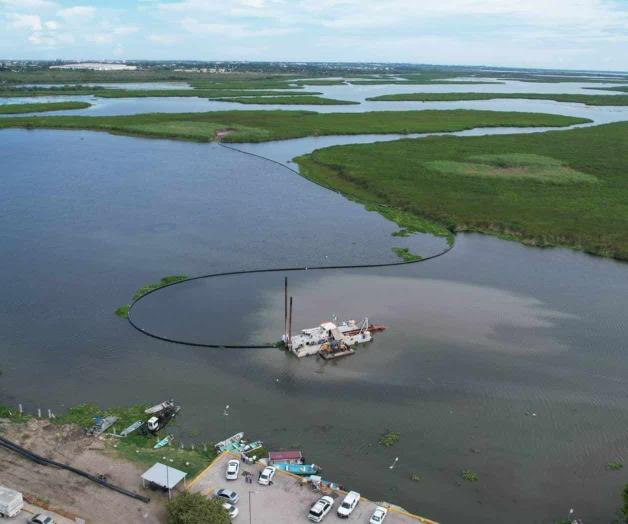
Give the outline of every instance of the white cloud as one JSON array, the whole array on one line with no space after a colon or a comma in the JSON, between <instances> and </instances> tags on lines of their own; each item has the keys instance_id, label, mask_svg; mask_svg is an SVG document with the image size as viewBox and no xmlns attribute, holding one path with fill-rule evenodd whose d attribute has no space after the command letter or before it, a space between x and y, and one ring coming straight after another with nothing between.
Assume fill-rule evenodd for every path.
<instances>
[{"instance_id":1,"label":"white cloud","mask_svg":"<svg viewBox=\"0 0 628 524\"><path fill-rule=\"evenodd\" d=\"M92 18L96 12L96 8L92 6L73 6L75 7L66 8L59 10L57 14L60 17L68 21L86 21Z\"/></svg>"},{"instance_id":2,"label":"white cloud","mask_svg":"<svg viewBox=\"0 0 628 524\"><path fill-rule=\"evenodd\" d=\"M179 40L177 36L168 34L151 34L148 36L148 40L154 43L162 45L171 45L177 43Z\"/></svg>"},{"instance_id":3,"label":"white cloud","mask_svg":"<svg viewBox=\"0 0 628 524\"><path fill-rule=\"evenodd\" d=\"M45 27L50 30L55 30L59 28L59 23L53 20L49 20L44 23Z\"/></svg>"},{"instance_id":4,"label":"white cloud","mask_svg":"<svg viewBox=\"0 0 628 524\"><path fill-rule=\"evenodd\" d=\"M42 25L41 18L37 15L27 14L13 13L8 14L9 25L12 27L18 29L27 29L35 31L38 31L42 29Z\"/></svg>"},{"instance_id":5,"label":"white cloud","mask_svg":"<svg viewBox=\"0 0 628 524\"><path fill-rule=\"evenodd\" d=\"M0 0L0 4L3 8L15 10L26 11L38 11L56 8L57 4L54 2L47 0Z\"/></svg>"}]
</instances>

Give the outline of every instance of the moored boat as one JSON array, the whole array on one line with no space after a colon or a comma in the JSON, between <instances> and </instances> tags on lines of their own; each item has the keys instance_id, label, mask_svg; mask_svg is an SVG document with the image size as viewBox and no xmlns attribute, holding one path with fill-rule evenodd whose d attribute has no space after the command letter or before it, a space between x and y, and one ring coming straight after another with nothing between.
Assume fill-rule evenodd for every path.
<instances>
[{"instance_id":1,"label":"moored boat","mask_svg":"<svg viewBox=\"0 0 628 524\"><path fill-rule=\"evenodd\" d=\"M318 465L314 464L295 464L279 463L275 463L274 466L281 470L289 472L297 475L306 476L315 475L319 473L321 469Z\"/></svg>"},{"instance_id":2,"label":"moored boat","mask_svg":"<svg viewBox=\"0 0 628 524\"><path fill-rule=\"evenodd\" d=\"M153 415L158 413L164 410L164 409L171 408L175 406L174 400L168 400L148 408L144 410L145 414L148 414Z\"/></svg>"}]
</instances>

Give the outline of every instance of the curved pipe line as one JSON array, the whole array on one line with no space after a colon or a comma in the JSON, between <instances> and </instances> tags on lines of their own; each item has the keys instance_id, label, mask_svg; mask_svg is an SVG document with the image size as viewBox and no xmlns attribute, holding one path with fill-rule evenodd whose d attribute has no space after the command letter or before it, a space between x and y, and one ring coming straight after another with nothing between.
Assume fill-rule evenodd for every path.
<instances>
[{"instance_id":1,"label":"curved pipe line","mask_svg":"<svg viewBox=\"0 0 628 524\"><path fill-rule=\"evenodd\" d=\"M218 349L266 349L275 348L275 345L256 345L214 344L195 342L167 337L148 331L135 322L132 317L132 311L139 302L148 296L169 287L197 280L217 277L261 273L288 272L312 270L355 269L399 266L424 262L443 256L453 249L453 243L439 253L418 260L368 264L335 265L329 266L313 266L259 269L214 273L196 276L162 286L145 293L130 303L127 319L131 326L143 334L162 341L188 346ZM278 161L253 153L241 150L218 142L218 145L230 150L262 159L276 164L300 176L298 171ZM320 183L311 181L313 183L325 189L342 194L336 190ZM379 203L380 207L387 207Z\"/></svg>"}]
</instances>

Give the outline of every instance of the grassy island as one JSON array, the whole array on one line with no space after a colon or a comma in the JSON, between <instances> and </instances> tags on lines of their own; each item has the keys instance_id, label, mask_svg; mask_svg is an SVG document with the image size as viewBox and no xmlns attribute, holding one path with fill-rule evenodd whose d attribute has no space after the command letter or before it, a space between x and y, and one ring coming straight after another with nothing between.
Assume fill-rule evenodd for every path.
<instances>
[{"instance_id":1,"label":"grassy island","mask_svg":"<svg viewBox=\"0 0 628 524\"><path fill-rule=\"evenodd\" d=\"M580 103L593 106L621 106L628 105L628 95L601 95L534 93L485 93L471 92L463 93L410 93L383 95L366 99L372 101L415 101L424 102L490 100L497 99L524 99L547 100L570 103Z\"/></svg>"},{"instance_id":2,"label":"grassy island","mask_svg":"<svg viewBox=\"0 0 628 524\"><path fill-rule=\"evenodd\" d=\"M311 136L336 135L348 135L370 133L415 133L460 131L480 127L526 127L549 126L560 127L589 122L585 119L538 113L461 110L346 113L320 113L304 111L260 111L229 111L198 113L160 113L114 116L91 117L85 116L56 116L16 117L0 119L0 129L9 127L59 129L78 129L102 131L125 135L189 140L205 142L219 139L225 142L259 142Z\"/></svg>"},{"instance_id":3,"label":"grassy island","mask_svg":"<svg viewBox=\"0 0 628 524\"><path fill-rule=\"evenodd\" d=\"M239 103L244 104L260 104L301 105L352 105L359 104L359 102L334 99L327 98L298 93L299 96L287 95L277 92L272 96L248 96L257 94L250 93L242 97L222 97L210 98L210 100L214 100Z\"/></svg>"},{"instance_id":4,"label":"grassy island","mask_svg":"<svg viewBox=\"0 0 628 524\"><path fill-rule=\"evenodd\" d=\"M8 104L0 105L0 114L17 114L22 113L45 112L64 110L86 109L92 105L85 102L52 102L50 103L36 103L14 104Z\"/></svg>"},{"instance_id":5,"label":"grassy island","mask_svg":"<svg viewBox=\"0 0 628 524\"><path fill-rule=\"evenodd\" d=\"M628 174L625 167L628 162L628 122L556 132L475 137L438 137L326 148L296 159L303 175L362 202L382 204L439 224L453 231L474 231L496 235L536 246L565 246L602 256L628 261Z\"/></svg>"}]
</instances>

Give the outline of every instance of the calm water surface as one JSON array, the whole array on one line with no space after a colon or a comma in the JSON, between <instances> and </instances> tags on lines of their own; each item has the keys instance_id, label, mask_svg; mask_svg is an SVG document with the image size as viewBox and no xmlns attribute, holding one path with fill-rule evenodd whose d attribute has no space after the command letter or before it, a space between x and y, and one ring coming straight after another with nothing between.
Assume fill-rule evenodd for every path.
<instances>
[{"instance_id":1,"label":"calm water surface","mask_svg":"<svg viewBox=\"0 0 628 524\"><path fill-rule=\"evenodd\" d=\"M374 499L386 499L443 522L553 522L574 506L585 522L611 522L626 475L604 470L607 462L624 461L628 451L626 319L628 304L628 265L561 249L539 250L479 235L459 235L454 251L436 260L397 268L294 272L288 275L295 300L295 328L308 327L335 314L341 318L367 316L389 329L352 358L326 364L314 358L297 360L277 350L209 350L171 345L143 336L112 313L140 285L174 273L196 274L251 268L396 260L390 248L401 245L425 256L443 249L444 241L420 235L405 239L390 236L397 229L376 214L312 184L276 164L211 145L120 137L87 132L5 130L0 133L0 164L2 168L0 259L4 274L0 321L0 402L58 411L82 401L104 405L150 402L173 396L185 406L177 431L184 442L193 434L215 440L240 429L265 440L270 447L302 447L309 459L323 465L325 475ZM282 332L282 273L201 280L169 288L140 302L134 317L148 329L202 341L256 343L276 340ZM317 138L263 145L281 162L320 143ZM401 441L391 450L377 447L377 439L386 428L401 433ZM475 470L481 481L463 485L459 475L463 467ZM228 423L221 414L226 403L231 406Z\"/></svg>"}]
</instances>

